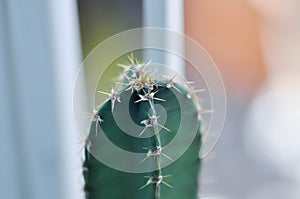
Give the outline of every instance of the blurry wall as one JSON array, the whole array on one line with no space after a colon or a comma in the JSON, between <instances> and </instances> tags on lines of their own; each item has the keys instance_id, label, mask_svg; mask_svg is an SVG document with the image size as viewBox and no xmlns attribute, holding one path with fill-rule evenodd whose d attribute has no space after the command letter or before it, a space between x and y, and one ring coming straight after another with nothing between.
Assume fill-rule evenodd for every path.
<instances>
[{"instance_id":1,"label":"blurry wall","mask_svg":"<svg viewBox=\"0 0 300 199\"><path fill-rule=\"evenodd\" d=\"M299 70L300 66L299 51L299 35L300 31L299 1L294 0L284 1L277 1L259 0L245 1L231 0L193 1L185 1L185 30L188 35L195 39L206 48L218 66L224 79L228 99L227 106L228 113L222 136L214 151L204 162L202 173L202 184L200 189L203 195L213 198L236 199L245 198L249 199L284 198L296 199L300 197L299 186L300 153L299 116L300 105L299 101L300 97Z\"/></svg>"},{"instance_id":2,"label":"blurry wall","mask_svg":"<svg viewBox=\"0 0 300 199\"><path fill-rule=\"evenodd\" d=\"M232 0L209 0L197 1L191 0L189 1L185 1L185 33L199 42L210 54L218 66L225 82L226 89L231 95L234 94L238 97L244 97L249 98L255 91L257 87L261 84L265 77L264 62L260 43L258 21L258 17L253 8L246 1Z\"/></svg>"},{"instance_id":3,"label":"blurry wall","mask_svg":"<svg viewBox=\"0 0 300 199\"><path fill-rule=\"evenodd\" d=\"M78 0L78 6L80 26L81 38L82 46L82 50L84 57L98 44L108 38L120 32L130 29L140 27L142 24L142 0L113 0L109 1L101 0Z\"/></svg>"},{"instance_id":4,"label":"blurry wall","mask_svg":"<svg viewBox=\"0 0 300 199\"><path fill-rule=\"evenodd\" d=\"M197 1L191 0L185 2L185 33L194 39L206 49L216 63L220 71L224 81L227 95L227 112L226 121L221 138L214 150L204 161L201 179L202 183L200 189L203 196L222 198L235 199L245 198L245 196L251 189L258 182L263 178L259 170L255 175L256 169L252 162L248 159L247 154L244 148L243 138L245 135L243 124L250 101L253 96L266 77L263 56L260 43L258 17L254 10L246 1L232 0L209 0ZM188 75L192 75L188 70Z\"/></svg>"}]
</instances>

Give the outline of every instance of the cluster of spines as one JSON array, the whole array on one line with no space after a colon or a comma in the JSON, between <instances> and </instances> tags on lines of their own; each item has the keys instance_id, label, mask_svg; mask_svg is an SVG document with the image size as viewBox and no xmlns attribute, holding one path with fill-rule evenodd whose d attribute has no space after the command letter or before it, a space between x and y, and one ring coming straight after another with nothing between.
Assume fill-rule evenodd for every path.
<instances>
[{"instance_id":1,"label":"cluster of spines","mask_svg":"<svg viewBox=\"0 0 300 199\"><path fill-rule=\"evenodd\" d=\"M155 145L150 147L143 147L147 152L145 158L140 161L140 163L144 162L148 158L152 156L157 163L157 170L155 171L153 176L143 176L148 179L144 185L139 188L142 189L151 184L155 184L155 198L159 199L160 184L163 184L172 189L172 186L163 180L166 178L171 177L171 175L162 175L162 171L160 161L161 155L172 161L174 160L163 152L163 148L161 144L159 133L159 128L169 131L169 129L158 122L159 116L156 115L156 111L154 105L154 101L167 101L163 99L155 97L155 94L160 91L154 88L165 87L169 89L173 88L180 93L182 93L175 85L174 78L175 80L176 75L170 78L165 76L164 81L157 81L154 77L155 74L150 74L146 69L150 62L146 63L140 62L131 56L128 56L130 63L129 65L117 64L124 69L119 79L121 80L125 78L127 82L115 82L116 84L120 84L124 86L126 91L131 90L131 92L137 91L140 99L134 102L137 103L144 101L148 101L151 109L151 115L147 112L148 118L145 120L140 121L145 127L139 135L141 137L148 128L152 128L155 136ZM197 110L197 118L200 122L202 119L202 113L211 112L210 110L202 110L196 93L205 91L204 89L196 90L190 85L194 82L185 82L186 98L194 100ZM108 98L111 102L111 109L112 113L116 102L121 103L120 93L112 88L110 93L101 91L97 91L100 93L108 96ZM93 111L92 117L92 121L96 126L96 136L98 127L104 122L99 112L96 108L100 106L99 104ZM92 145L91 141L87 138L85 142L85 147L89 152ZM83 172L88 172L88 168L83 165ZM87 195L89 190L84 190Z\"/></svg>"}]
</instances>

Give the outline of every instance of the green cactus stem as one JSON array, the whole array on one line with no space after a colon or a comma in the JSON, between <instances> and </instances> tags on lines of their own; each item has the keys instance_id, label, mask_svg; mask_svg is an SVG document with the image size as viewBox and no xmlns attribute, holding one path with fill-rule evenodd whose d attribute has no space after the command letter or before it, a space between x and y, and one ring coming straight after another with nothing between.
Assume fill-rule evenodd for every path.
<instances>
[{"instance_id":1,"label":"green cactus stem","mask_svg":"<svg viewBox=\"0 0 300 199\"><path fill-rule=\"evenodd\" d=\"M201 145L201 134L200 130L201 124L199 113L200 108L195 95L195 91L189 86L185 86L174 82L174 77L157 80L147 71L147 64L134 61L132 57L128 57L131 62L129 65L121 65L124 69L125 81L120 83L123 87L120 89L113 90L109 93L100 91L100 93L108 95L108 100L102 104L100 108L95 111L93 116L88 138L85 145L85 159L83 163L83 172L85 183L84 190L86 194L86 199L196 199L198 196L198 179L201 162L200 163L199 152ZM116 170L104 164L93 156L92 150L105 150L101 146L98 134L100 127L108 139L117 146L127 151L145 154L143 159L139 163L146 166L155 165L156 170L142 173L129 173ZM178 159L174 160L173 154L164 151L164 147L173 140L180 127L180 117L184 117L190 129L195 129L196 136L186 151ZM122 113L114 112L122 106L129 109L130 117L134 123L144 130L136 132L136 136L132 136L119 127L113 115ZM162 106L167 116L164 122L155 107ZM165 167L161 167L162 163L169 161L173 163ZM178 144L175 149L179 151L184 150L182 145ZM128 104L124 103L122 99L130 99ZM189 134L189 128L184 133ZM135 163L127 162L129 165Z\"/></svg>"}]
</instances>

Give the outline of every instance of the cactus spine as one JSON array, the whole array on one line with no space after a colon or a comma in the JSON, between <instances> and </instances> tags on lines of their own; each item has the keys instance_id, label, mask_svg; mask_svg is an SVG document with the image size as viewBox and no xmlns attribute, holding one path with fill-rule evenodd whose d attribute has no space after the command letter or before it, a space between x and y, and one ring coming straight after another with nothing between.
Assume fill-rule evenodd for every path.
<instances>
[{"instance_id":1,"label":"cactus spine","mask_svg":"<svg viewBox=\"0 0 300 199\"><path fill-rule=\"evenodd\" d=\"M112 89L110 93L100 91L98 92L108 96L108 100L97 110L94 111L90 131L85 146L85 160L83 164L83 173L85 181L85 191L87 199L119 199L123 198L138 199L195 199L198 195L198 175L200 168L200 160L198 154L201 146L200 119L200 108L195 93L199 91L193 90L190 85L184 86L174 82L175 76L158 80L147 70L148 64L142 63L129 56L130 65L120 65L124 70L125 81L116 83L123 86L117 90ZM107 137L117 146L125 150L145 154L144 158L140 160L140 164L146 166L155 165L153 171L141 173L128 173L116 170L100 162L91 154L91 150L102 150L97 135L100 127ZM179 128L180 117L185 117L187 122L186 126L195 127L196 136L187 151L179 158L174 163L172 153L166 154L164 147L174 139ZM123 114L114 112L118 106L128 106L132 120L138 125L143 127L142 132L137 132L135 137L129 135L120 128L114 119L113 114ZM160 116L157 112L156 105L162 105L166 111L167 118L164 124L161 123ZM163 168L161 167L162 163L170 160L172 164ZM129 98L129 104L123 104L122 98ZM182 146L178 144L175 149L180 151ZM184 102L184 107L180 107L179 101ZM145 133L152 136L143 137ZM188 128L185 133L190 133Z\"/></svg>"}]
</instances>

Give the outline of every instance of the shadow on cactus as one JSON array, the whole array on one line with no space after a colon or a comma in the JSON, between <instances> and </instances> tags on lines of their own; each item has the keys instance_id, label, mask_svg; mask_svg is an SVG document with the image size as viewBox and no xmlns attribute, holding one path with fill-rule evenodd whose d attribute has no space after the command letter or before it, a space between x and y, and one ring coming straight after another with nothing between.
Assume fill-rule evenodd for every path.
<instances>
[{"instance_id":1,"label":"shadow on cactus","mask_svg":"<svg viewBox=\"0 0 300 199\"><path fill-rule=\"evenodd\" d=\"M108 99L95 110L93 116L89 134L85 146L85 160L83 164L83 172L85 183L84 189L87 199L192 199L198 198L198 181L201 162L199 156L199 152L201 145L201 134L200 130L201 122L201 109L196 94L199 90L194 90L189 82L176 82L177 76L173 75L169 77L163 75L159 78L152 74L148 63L139 62L129 55L130 65L120 65L124 70L123 77L110 92L98 91L100 94L107 95ZM103 144L99 133L104 133L107 138L115 145L124 150L135 153L141 154L138 161L132 161L124 157L119 157L112 151L109 158L116 162L129 168L145 168L144 172L124 172L104 164L95 157L93 153L108 150ZM195 134L187 150L183 148L181 141L177 141L172 149L166 147L173 141L178 131L184 131L184 135ZM182 129L181 118L184 118L184 129ZM125 127L120 127L120 121L124 123Z\"/></svg>"}]
</instances>

